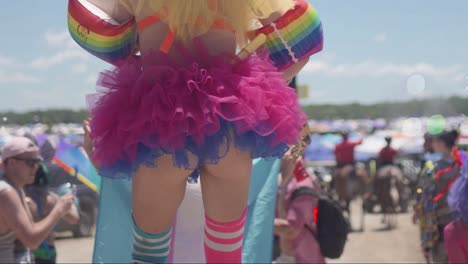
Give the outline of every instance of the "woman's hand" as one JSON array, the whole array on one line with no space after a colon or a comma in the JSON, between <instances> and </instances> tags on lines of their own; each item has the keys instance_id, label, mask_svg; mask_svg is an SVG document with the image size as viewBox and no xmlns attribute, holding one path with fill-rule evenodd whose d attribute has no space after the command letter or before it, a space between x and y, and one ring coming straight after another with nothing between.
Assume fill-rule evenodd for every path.
<instances>
[{"instance_id":1,"label":"woman's hand","mask_svg":"<svg viewBox=\"0 0 468 264\"><path fill-rule=\"evenodd\" d=\"M281 237L286 239L291 240L295 239L299 234L301 230L299 230L293 226L291 226L289 222L285 219L283 219L275 218L274 223L274 229L275 233Z\"/></svg>"},{"instance_id":2,"label":"woman's hand","mask_svg":"<svg viewBox=\"0 0 468 264\"><path fill-rule=\"evenodd\" d=\"M284 233L287 232L290 227L289 223L287 220L278 218L275 218L274 221L274 227L275 233L277 233L279 235Z\"/></svg>"},{"instance_id":3,"label":"woman's hand","mask_svg":"<svg viewBox=\"0 0 468 264\"><path fill-rule=\"evenodd\" d=\"M99 168L98 164L92 159L93 147L93 143L90 134L90 128L88 119L83 121L84 138L84 142L83 147L85 151L95 168L98 170Z\"/></svg>"},{"instance_id":4,"label":"woman's hand","mask_svg":"<svg viewBox=\"0 0 468 264\"><path fill-rule=\"evenodd\" d=\"M83 121L84 139L84 144L83 146L85 151L89 158L91 155L93 151L93 146L92 141L90 135L90 131L89 122L90 121L86 120L84 121Z\"/></svg>"}]
</instances>

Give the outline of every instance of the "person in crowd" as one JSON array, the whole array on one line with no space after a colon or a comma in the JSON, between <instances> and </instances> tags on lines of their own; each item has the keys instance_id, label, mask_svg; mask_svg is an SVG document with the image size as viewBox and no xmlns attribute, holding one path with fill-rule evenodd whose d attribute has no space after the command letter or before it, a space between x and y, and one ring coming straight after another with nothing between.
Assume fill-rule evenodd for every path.
<instances>
[{"instance_id":1,"label":"person in crowd","mask_svg":"<svg viewBox=\"0 0 468 264\"><path fill-rule=\"evenodd\" d=\"M356 176L359 187L359 193L363 194L367 191L366 187L368 183L368 176L364 169L359 166L356 166L356 163L354 151L357 146L363 143L363 139L356 142L349 141L349 132L342 132L342 142L336 145L334 152L336 160L336 169L334 175L334 185L338 195L338 199L342 207L346 209L350 213L349 205L352 197L349 187L351 177Z\"/></svg>"},{"instance_id":2,"label":"person in crowd","mask_svg":"<svg viewBox=\"0 0 468 264\"><path fill-rule=\"evenodd\" d=\"M392 138L390 137L385 137L386 145L385 147L381 149L378 156L379 160L379 165L382 166L390 165L394 165L396 157L397 157L398 153L398 151L391 146L392 142Z\"/></svg>"},{"instance_id":3,"label":"person in crowd","mask_svg":"<svg viewBox=\"0 0 468 264\"><path fill-rule=\"evenodd\" d=\"M460 175L452 187L448 197L448 203L451 210L455 214L455 219L446 226L444 230L444 236L445 244L450 264L451 263L468 263L468 157L465 156Z\"/></svg>"},{"instance_id":4,"label":"person in crowd","mask_svg":"<svg viewBox=\"0 0 468 264\"><path fill-rule=\"evenodd\" d=\"M336 158L337 168L344 168L344 167L349 165L354 166L355 164L355 157L354 153L355 147L362 144L363 140L362 139L356 142L353 142L349 140L349 133L347 132L343 132L342 135L342 142L336 145L335 148L334 153Z\"/></svg>"},{"instance_id":5,"label":"person in crowd","mask_svg":"<svg viewBox=\"0 0 468 264\"><path fill-rule=\"evenodd\" d=\"M0 261L7 263L26 263L34 261L29 250L38 247L42 242L52 231L54 227L60 219L69 213L73 203L74 198L72 194L68 194L60 197L48 216L38 222L34 222L31 212L28 208L24 188L28 184L33 183L41 160L39 154L39 148L29 139L25 137L14 137L7 142L3 148L1 156L5 171L3 176L0 179L0 218ZM15 240L17 239L26 247L19 251L15 251Z\"/></svg>"},{"instance_id":6,"label":"person in crowd","mask_svg":"<svg viewBox=\"0 0 468 264\"><path fill-rule=\"evenodd\" d=\"M437 162L428 164L421 178L419 187L415 214L413 218L414 222L419 222L421 234L421 240L423 253L428 263L448 263L448 257L444 242L444 229L454 218L454 214L451 212L447 202L447 196L451 187L459 175L462 163L460 153L456 147L456 143L458 136L458 132L454 130L452 131L445 131L439 134L433 136L432 142L434 151L440 154L441 158Z\"/></svg>"},{"instance_id":7,"label":"person in crowd","mask_svg":"<svg viewBox=\"0 0 468 264\"><path fill-rule=\"evenodd\" d=\"M291 194L297 189L301 187L308 187L313 189L317 189L311 177L304 168L301 159L297 159L290 155L286 155L281 161L279 182L279 191L277 203L276 217L274 221L275 231L277 238L277 244L276 248L278 256L274 263L325 263L325 260L321 253L319 244L312 232L317 233L313 212L318 205L318 198L308 195L291 200Z\"/></svg>"},{"instance_id":8,"label":"person in crowd","mask_svg":"<svg viewBox=\"0 0 468 264\"><path fill-rule=\"evenodd\" d=\"M50 214L59 198L58 194L52 191L50 187L51 176L48 165L49 167L51 165L56 149L53 138L46 140L40 148L41 157L43 158L43 162L39 166L33 183L25 187L25 193L28 199L28 205L34 221L39 222ZM44 263L51 264L56 263L57 253L55 245L55 235L52 231L47 238L33 251L35 262L36 264ZM78 200L75 199L70 211L63 219L71 224L76 224L79 222L80 218L78 211ZM71 186L62 186L64 193L69 192L73 192ZM31 134L24 135L29 138L37 145L38 143L36 138Z\"/></svg>"}]
</instances>

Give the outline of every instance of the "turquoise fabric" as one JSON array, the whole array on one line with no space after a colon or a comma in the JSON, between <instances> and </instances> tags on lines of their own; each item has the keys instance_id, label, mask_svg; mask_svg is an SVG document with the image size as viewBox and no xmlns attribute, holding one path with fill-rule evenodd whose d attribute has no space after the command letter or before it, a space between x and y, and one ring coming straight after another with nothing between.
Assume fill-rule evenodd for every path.
<instances>
[{"instance_id":1,"label":"turquoise fabric","mask_svg":"<svg viewBox=\"0 0 468 264\"><path fill-rule=\"evenodd\" d=\"M100 202L93 259L93 263L110 263L114 262L123 263L131 263L131 250L133 243L133 224L131 214L131 180L113 180L102 177L100 196ZM273 224L275 203L276 199L277 180L279 171L280 160L269 160L257 159L253 161L252 179L249 194L249 205L245 231L243 258L243 263L271 263L272 259Z\"/></svg>"}]
</instances>

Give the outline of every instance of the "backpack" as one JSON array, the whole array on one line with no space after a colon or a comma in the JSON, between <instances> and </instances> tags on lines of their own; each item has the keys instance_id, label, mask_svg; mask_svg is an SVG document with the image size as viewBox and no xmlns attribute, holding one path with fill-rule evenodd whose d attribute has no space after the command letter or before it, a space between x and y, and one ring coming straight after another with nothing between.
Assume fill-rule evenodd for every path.
<instances>
[{"instance_id":1,"label":"backpack","mask_svg":"<svg viewBox=\"0 0 468 264\"><path fill-rule=\"evenodd\" d=\"M319 243L322 256L332 259L339 258L343 253L349 231L349 223L343 214L340 206L328 197L309 187L300 187L293 191L290 200L291 202L298 197L305 195L309 195L319 199L318 207L314 209L314 221L317 225L317 232L313 231L306 223L305 227L316 239Z\"/></svg>"}]
</instances>

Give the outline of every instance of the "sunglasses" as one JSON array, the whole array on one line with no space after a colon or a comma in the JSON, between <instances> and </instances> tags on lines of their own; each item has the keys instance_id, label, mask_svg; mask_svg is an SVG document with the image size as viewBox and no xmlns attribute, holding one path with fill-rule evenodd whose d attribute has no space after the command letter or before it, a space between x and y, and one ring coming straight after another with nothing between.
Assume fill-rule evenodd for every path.
<instances>
[{"instance_id":1,"label":"sunglasses","mask_svg":"<svg viewBox=\"0 0 468 264\"><path fill-rule=\"evenodd\" d=\"M37 158L12 158L16 160L24 161L27 166L31 168L36 167L34 166L39 165L42 160Z\"/></svg>"}]
</instances>

